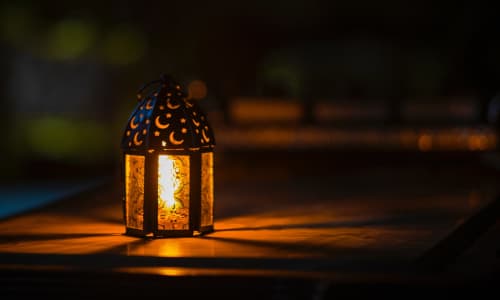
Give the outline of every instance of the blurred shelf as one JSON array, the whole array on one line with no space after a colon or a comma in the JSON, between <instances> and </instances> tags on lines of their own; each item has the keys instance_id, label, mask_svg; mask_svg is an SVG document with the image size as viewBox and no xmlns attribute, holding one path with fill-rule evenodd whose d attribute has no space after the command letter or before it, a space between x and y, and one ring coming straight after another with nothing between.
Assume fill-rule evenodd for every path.
<instances>
[{"instance_id":1,"label":"blurred shelf","mask_svg":"<svg viewBox=\"0 0 500 300\"><path fill-rule=\"evenodd\" d=\"M413 151L491 151L497 148L497 138L496 133L491 127L481 126L403 127L367 126L286 126L272 125L250 126L225 126L216 124L217 140L218 146L224 149L315 149L319 148L328 149L394 150Z\"/></svg>"}]
</instances>

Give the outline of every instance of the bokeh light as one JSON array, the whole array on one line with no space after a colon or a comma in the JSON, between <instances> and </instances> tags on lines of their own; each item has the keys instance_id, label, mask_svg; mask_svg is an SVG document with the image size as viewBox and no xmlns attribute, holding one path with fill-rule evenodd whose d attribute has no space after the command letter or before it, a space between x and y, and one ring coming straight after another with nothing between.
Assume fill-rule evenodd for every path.
<instances>
[{"instance_id":1,"label":"bokeh light","mask_svg":"<svg viewBox=\"0 0 500 300\"><path fill-rule=\"evenodd\" d=\"M21 5L12 3L8 4L0 4L0 20L1 38L11 45L19 46L30 41L35 30L35 15L32 9L28 6L21 6Z\"/></svg>"},{"instance_id":2,"label":"bokeh light","mask_svg":"<svg viewBox=\"0 0 500 300\"><path fill-rule=\"evenodd\" d=\"M51 159L66 160L86 160L97 161L106 157L107 153L112 149L114 144L109 132L104 125L94 121L86 120L77 120L69 118L57 117L43 117L32 120L24 125L23 129L27 139L26 143L29 150L39 156Z\"/></svg>"},{"instance_id":3,"label":"bokeh light","mask_svg":"<svg viewBox=\"0 0 500 300\"><path fill-rule=\"evenodd\" d=\"M429 151L431 150L433 146L433 142L432 137L430 134L423 134L419 137L418 142L418 146L419 150L424 151Z\"/></svg>"},{"instance_id":4,"label":"bokeh light","mask_svg":"<svg viewBox=\"0 0 500 300\"><path fill-rule=\"evenodd\" d=\"M96 29L94 25L88 21L79 19L65 19L55 24L48 32L47 41L45 52L46 57L50 59L61 60L72 60L80 57L88 51L93 45L96 39Z\"/></svg>"},{"instance_id":5,"label":"bokeh light","mask_svg":"<svg viewBox=\"0 0 500 300\"><path fill-rule=\"evenodd\" d=\"M118 65L125 65L137 62L140 59L144 56L147 48L147 40L144 34L139 30L129 25L119 25L111 29L107 34L102 45L102 54L105 61L107 63Z\"/></svg>"},{"instance_id":6,"label":"bokeh light","mask_svg":"<svg viewBox=\"0 0 500 300\"><path fill-rule=\"evenodd\" d=\"M188 92L189 98L193 99L198 100L205 98L207 95L207 87L205 82L201 80L192 80L188 85Z\"/></svg>"}]
</instances>

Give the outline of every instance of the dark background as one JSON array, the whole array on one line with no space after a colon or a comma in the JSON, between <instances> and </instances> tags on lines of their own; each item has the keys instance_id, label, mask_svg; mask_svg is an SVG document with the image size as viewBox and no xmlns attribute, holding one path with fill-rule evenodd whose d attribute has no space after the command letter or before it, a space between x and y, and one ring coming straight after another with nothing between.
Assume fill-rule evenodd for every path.
<instances>
[{"instance_id":1,"label":"dark background","mask_svg":"<svg viewBox=\"0 0 500 300\"><path fill-rule=\"evenodd\" d=\"M273 107L273 101L297 104L301 115L288 124L271 125L280 128L313 127L312 131L324 128L342 128L348 137L352 128L373 128L383 133L389 128L409 129L415 145L405 150L428 150L428 136L432 136L434 128L452 128L451 135L473 135L468 148L449 146L447 150L493 150L496 146L495 138L487 135L497 120L499 101L492 101L497 92L500 68L500 22L492 1L390 1L386 0L320 1L256 1L247 2L227 1L4 1L0 4L2 78L0 83L1 125L4 129L1 151L2 178L7 182L41 177L63 177L116 172L120 154L118 147L124 125L135 103L135 94L139 86L165 73L172 74L188 88L193 81L202 85L200 104L207 110L219 136L219 151L237 150L240 144L249 143L251 150L272 150L279 147L272 143L263 148L260 140L236 143L229 136L245 135L240 129L267 124L266 117L241 125L233 106L243 96L249 104L262 100ZM315 105L320 101L336 109L336 105L351 105L342 120L330 119L322 123L317 120ZM326 152L343 147L343 141L334 137L316 147ZM382 117L367 121L356 112L384 110ZM364 151L374 148L364 143L353 143L349 148ZM389 144L384 133L371 144ZM426 118L441 109L437 117ZM309 145L305 143L298 148L308 149ZM390 151L399 151L401 147L395 146ZM417 107L418 114L414 116L413 106ZM259 115L259 109L250 113Z\"/></svg>"},{"instance_id":2,"label":"dark background","mask_svg":"<svg viewBox=\"0 0 500 300\"><path fill-rule=\"evenodd\" d=\"M295 295L298 287L309 298L322 289L327 296L362 294L361 285L380 294L379 283L385 284L382 291L407 295L432 295L437 286L446 289L458 273L482 289L498 278L500 250L499 194L500 64L500 18L494 1L287 0L219 1L0 1L0 126L3 130L0 151L0 285L11 294L75 293L75 286L85 293L111 293L131 297L129 287L144 292L152 283L156 291L173 290L210 292L246 287L242 295ZM131 240L123 234L120 188L120 142L127 119L137 103L136 92L142 84L158 79L163 72L176 78L208 114L217 142L215 150L215 234L193 239ZM184 257L175 266L224 269L230 261L236 272L251 268L287 270L292 273L250 277L205 279L190 272L181 281L115 274L111 267L132 264L137 262L159 268ZM410 293L400 272L390 274L391 266L409 266ZM296 270L310 271L299 284L294 280L282 281ZM330 287L313 274L318 268L328 273ZM381 274L355 286L350 283L360 275ZM69 273L41 268L52 263L65 268ZM453 296L470 288L457 280ZM414 267L424 270L444 269L450 273L418 273ZM241 266L233 257L252 254ZM332 282L343 271L349 280ZM207 257L201 265L197 256ZM489 282L480 279L490 273Z\"/></svg>"}]
</instances>

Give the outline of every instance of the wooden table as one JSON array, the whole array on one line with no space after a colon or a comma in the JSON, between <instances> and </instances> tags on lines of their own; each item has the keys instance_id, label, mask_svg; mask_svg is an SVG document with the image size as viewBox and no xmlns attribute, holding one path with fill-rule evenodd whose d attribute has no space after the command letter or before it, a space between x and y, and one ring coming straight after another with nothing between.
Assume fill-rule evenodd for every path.
<instances>
[{"instance_id":1,"label":"wooden table","mask_svg":"<svg viewBox=\"0 0 500 300\"><path fill-rule=\"evenodd\" d=\"M497 192L496 178L482 167L454 165L456 167L414 163L404 166L377 163L346 168L344 164L331 163L327 166L301 169L296 172L264 163L258 166L242 163L236 164L230 159L222 159L216 182L216 231L208 235L190 238L146 239L124 236L119 188L117 184L106 185L96 190L77 195L33 212L13 217L0 222L0 270L67 270L101 271L132 274L148 274L182 276L274 276L308 278L333 278L337 276L362 276L377 278L391 274L413 274L411 270L418 258L491 201ZM330 173L320 171L329 168L336 169ZM457 175L467 171L466 176Z\"/></svg>"}]
</instances>

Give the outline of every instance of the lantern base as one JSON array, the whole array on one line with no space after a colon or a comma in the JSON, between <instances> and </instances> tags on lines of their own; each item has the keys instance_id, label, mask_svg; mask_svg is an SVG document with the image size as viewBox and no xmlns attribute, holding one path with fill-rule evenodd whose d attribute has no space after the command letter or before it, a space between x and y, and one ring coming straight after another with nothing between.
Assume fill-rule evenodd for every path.
<instances>
[{"instance_id":1,"label":"lantern base","mask_svg":"<svg viewBox=\"0 0 500 300\"><path fill-rule=\"evenodd\" d=\"M192 237L212 233L214 230L213 224L209 226L205 226L198 230L164 230L153 232L148 232L136 229L130 228L126 228L125 236L126 235L138 237L151 237L151 233L153 238L157 238L180 237Z\"/></svg>"}]
</instances>

